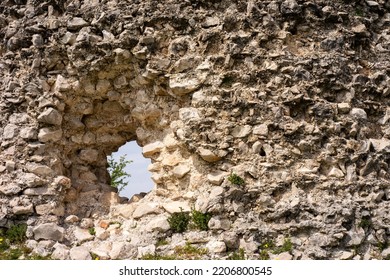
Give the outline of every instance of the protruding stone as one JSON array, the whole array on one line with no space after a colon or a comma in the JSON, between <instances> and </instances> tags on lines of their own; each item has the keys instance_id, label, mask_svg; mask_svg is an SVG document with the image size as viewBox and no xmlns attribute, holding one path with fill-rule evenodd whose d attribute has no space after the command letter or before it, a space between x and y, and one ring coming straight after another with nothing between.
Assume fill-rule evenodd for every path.
<instances>
[{"instance_id":1,"label":"protruding stone","mask_svg":"<svg viewBox=\"0 0 390 280\"><path fill-rule=\"evenodd\" d=\"M53 130L49 128L44 128L40 129L38 136L39 141L44 143L47 142L56 142L61 140L62 136L62 131L61 129L55 130Z\"/></svg>"},{"instance_id":2,"label":"protruding stone","mask_svg":"<svg viewBox=\"0 0 390 280\"><path fill-rule=\"evenodd\" d=\"M62 121L62 116L56 109L52 108L48 108L38 116L38 121L43 123L55 125L61 125Z\"/></svg>"},{"instance_id":3,"label":"protruding stone","mask_svg":"<svg viewBox=\"0 0 390 280\"><path fill-rule=\"evenodd\" d=\"M247 125L243 126L237 126L233 129L232 134L234 137L238 138L242 138L248 136L251 132L252 129L251 126Z\"/></svg>"},{"instance_id":4,"label":"protruding stone","mask_svg":"<svg viewBox=\"0 0 390 280\"><path fill-rule=\"evenodd\" d=\"M172 74L170 77L169 82L169 86L173 93L174 94L180 96L190 93L194 91L201 86L201 84L205 81L207 74L202 72L198 72L194 73L182 73Z\"/></svg>"},{"instance_id":5,"label":"protruding stone","mask_svg":"<svg viewBox=\"0 0 390 280\"><path fill-rule=\"evenodd\" d=\"M147 145L144 146L142 152L145 157L150 157L159 152L164 148L164 144L160 141L156 141L158 142L151 143Z\"/></svg>"},{"instance_id":6,"label":"protruding stone","mask_svg":"<svg viewBox=\"0 0 390 280\"><path fill-rule=\"evenodd\" d=\"M215 172L207 175L207 178L210 183L217 186L221 185L225 178L227 173L225 172Z\"/></svg>"},{"instance_id":7,"label":"protruding stone","mask_svg":"<svg viewBox=\"0 0 390 280\"><path fill-rule=\"evenodd\" d=\"M83 27L88 26L88 22L86 22L83 18L75 17L68 21L67 26L69 30L77 30L82 28Z\"/></svg>"},{"instance_id":8,"label":"protruding stone","mask_svg":"<svg viewBox=\"0 0 390 280\"><path fill-rule=\"evenodd\" d=\"M161 206L165 209L164 210L171 214L177 212L181 212L181 211L185 212L189 212L191 210L189 205L188 202L182 201L172 201L174 202L165 203Z\"/></svg>"},{"instance_id":9,"label":"protruding stone","mask_svg":"<svg viewBox=\"0 0 390 280\"><path fill-rule=\"evenodd\" d=\"M367 114L364 109L358 108L353 108L350 113L351 116L357 119L367 119Z\"/></svg>"},{"instance_id":10,"label":"protruding stone","mask_svg":"<svg viewBox=\"0 0 390 280\"><path fill-rule=\"evenodd\" d=\"M146 230L150 232L158 231L159 232L167 232L169 229L170 231L170 226L168 222L166 217L162 216L152 219L146 226Z\"/></svg>"},{"instance_id":11,"label":"protruding stone","mask_svg":"<svg viewBox=\"0 0 390 280\"><path fill-rule=\"evenodd\" d=\"M218 156L214 153L208 149L206 149L201 147L198 149L199 153L199 154L202 158L203 159L208 162L215 162L221 160L221 157Z\"/></svg>"},{"instance_id":12,"label":"protruding stone","mask_svg":"<svg viewBox=\"0 0 390 280\"><path fill-rule=\"evenodd\" d=\"M89 230L85 229L82 229L78 227L74 230L74 235L77 240L79 243L80 244L84 242L89 241L94 239L94 236L89 233Z\"/></svg>"},{"instance_id":13,"label":"protruding stone","mask_svg":"<svg viewBox=\"0 0 390 280\"><path fill-rule=\"evenodd\" d=\"M133 214L132 213L133 218L140 218L149 214L156 213L158 213L159 209L159 208L158 204L154 203L142 203L138 205L138 206L135 210Z\"/></svg>"},{"instance_id":14,"label":"protruding stone","mask_svg":"<svg viewBox=\"0 0 390 280\"><path fill-rule=\"evenodd\" d=\"M42 224L35 227L33 230L35 240L45 239L46 240L62 241L63 240L65 231L64 228L60 227L54 223L45 223L47 224Z\"/></svg>"},{"instance_id":15,"label":"protruding stone","mask_svg":"<svg viewBox=\"0 0 390 280\"><path fill-rule=\"evenodd\" d=\"M186 174L190 172L191 168L186 164L180 164L174 168L172 172L175 177L179 179L184 177Z\"/></svg>"}]
</instances>

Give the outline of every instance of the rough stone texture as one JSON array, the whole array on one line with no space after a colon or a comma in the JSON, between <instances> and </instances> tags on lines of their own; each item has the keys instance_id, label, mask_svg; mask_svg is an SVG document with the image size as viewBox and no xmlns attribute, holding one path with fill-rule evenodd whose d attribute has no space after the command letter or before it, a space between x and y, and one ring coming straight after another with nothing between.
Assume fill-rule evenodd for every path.
<instances>
[{"instance_id":1,"label":"rough stone texture","mask_svg":"<svg viewBox=\"0 0 390 280\"><path fill-rule=\"evenodd\" d=\"M76 244L77 219L64 219L73 215L91 219L93 227L103 217L113 222L101 237L123 244L99 254L103 257L135 258L156 251L154 244L162 237L166 224L158 218L173 211L163 207L174 200L213 215L205 241L223 240L230 249L244 248L249 258L255 258L263 241L290 235L295 249L293 259L334 259L348 257L353 250L359 253L353 259L382 258L379 244L387 244L389 237L390 130L388 126L390 117L389 98L390 4L386 1L304 1L286 0L264 1L152 1L15 1L5 0L0 3L0 120L0 227L6 227L14 223L29 223L29 238L59 240ZM155 183L153 190L137 202L119 205L120 199L110 186L106 157L128 141L136 141L143 149L144 156L151 159L152 178ZM88 259L89 250L69 248L71 258ZM186 241L185 234L171 236L172 242L165 252ZM95 237L83 244L97 250L103 241ZM236 184L227 178L234 172L243 178L246 184ZM66 258L66 250L56 249L59 258ZM45 254L52 249L40 246L36 251ZM130 242L133 247L126 252L124 242Z\"/></svg>"}]
</instances>

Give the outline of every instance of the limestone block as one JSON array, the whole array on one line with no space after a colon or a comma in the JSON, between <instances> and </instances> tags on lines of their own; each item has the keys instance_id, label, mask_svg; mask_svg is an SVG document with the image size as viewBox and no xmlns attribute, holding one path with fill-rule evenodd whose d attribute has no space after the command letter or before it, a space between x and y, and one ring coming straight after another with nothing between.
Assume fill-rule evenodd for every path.
<instances>
[{"instance_id":1,"label":"limestone block","mask_svg":"<svg viewBox=\"0 0 390 280\"><path fill-rule=\"evenodd\" d=\"M375 151L379 152L384 150L385 149L390 146L390 140L385 138L379 139L371 139L373 138L369 139Z\"/></svg>"},{"instance_id":2,"label":"limestone block","mask_svg":"<svg viewBox=\"0 0 390 280\"><path fill-rule=\"evenodd\" d=\"M267 136L269 131L268 130L268 125L266 124L263 124L253 127L253 134L263 136Z\"/></svg>"},{"instance_id":3,"label":"limestone block","mask_svg":"<svg viewBox=\"0 0 390 280\"><path fill-rule=\"evenodd\" d=\"M367 114L364 109L358 108L353 108L350 113L350 115L356 119L367 119Z\"/></svg>"},{"instance_id":4,"label":"limestone block","mask_svg":"<svg viewBox=\"0 0 390 280\"><path fill-rule=\"evenodd\" d=\"M61 241L63 240L65 231L64 228L60 227L54 223L45 223L47 224L42 224L37 226L33 229L34 239L37 240L43 239L48 240Z\"/></svg>"},{"instance_id":5,"label":"limestone block","mask_svg":"<svg viewBox=\"0 0 390 280\"><path fill-rule=\"evenodd\" d=\"M207 248L209 252L214 253L221 253L226 252L227 246L226 248L226 244L222 241L211 241L206 244L206 248Z\"/></svg>"},{"instance_id":6,"label":"limestone block","mask_svg":"<svg viewBox=\"0 0 390 280\"><path fill-rule=\"evenodd\" d=\"M150 157L159 152L164 148L164 144L160 141L156 141L156 142L148 144L143 147L142 152L145 157Z\"/></svg>"},{"instance_id":7,"label":"limestone block","mask_svg":"<svg viewBox=\"0 0 390 280\"><path fill-rule=\"evenodd\" d=\"M63 77L64 76L58 75L57 76L54 89L56 90L54 91L64 92L70 90L72 87L68 80ZM77 38L73 34L68 32L64 37L63 40L67 41L65 42L67 43L74 37L73 39Z\"/></svg>"},{"instance_id":8,"label":"limestone block","mask_svg":"<svg viewBox=\"0 0 390 280\"><path fill-rule=\"evenodd\" d=\"M224 180L224 179L227 175L227 173L225 172L216 171L218 172L214 172L207 175L207 178L210 183L217 186L221 185Z\"/></svg>"},{"instance_id":9,"label":"limestone block","mask_svg":"<svg viewBox=\"0 0 390 280\"><path fill-rule=\"evenodd\" d=\"M66 223L70 224L79 222L79 218L75 215L70 215L65 218L65 223Z\"/></svg>"},{"instance_id":10,"label":"limestone block","mask_svg":"<svg viewBox=\"0 0 390 280\"><path fill-rule=\"evenodd\" d=\"M53 108L48 108L38 116L38 121L42 123L50 124L55 125L61 125L62 121L62 116L60 112Z\"/></svg>"},{"instance_id":11,"label":"limestone block","mask_svg":"<svg viewBox=\"0 0 390 280\"><path fill-rule=\"evenodd\" d=\"M39 141L44 143L47 142L56 142L61 140L63 134L61 129L55 130L53 130L49 128L41 128L38 134L38 139Z\"/></svg>"},{"instance_id":12,"label":"limestone block","mask_svg":"<svg viewBox=\"0 0 390 280\"><path fill-rule=\"evenodd\" d=\"M112 248L111 247L111 242L104 242L99 245L97 246L99 247L93 248L91 249L91 253L92 253L97 256L100 260L108 260L109 258L109 254Z\"/></svg>"},{"instance_id":13,"label":"limestone block","mask_svg":"<svg viewBox=\"0 0 390 280\"><path fill-rule=\"evenodd\" d=\"M69 253L70 251L68 247L62 244L58 243L57 243L53 246L54 250L51 257L56 260L65 260L69 259Z\"/></svg>"},{"instance_id":14,"label":"limestone block","mask_svg":"<svg viewBox=\"0 0 390 280\"><path fill-rule=\"evenodd\" d=\"M84 229L77 227L76 228L74 231L74 235L79 244L83 243L84 242L89 241L94 239L94 236L90 234L88 230L86 229Z\"/></svg>"},{"instance_id":15,"label":"limestone block","mask_svg":"<svg viewBox=\"0 0 390 280\"><path fill-rule=\"evenodd\" d=\"M156 203L142 203L138 205L134 212L132 216L137 219L150 214L157 213L158 213L159 209L159 205Z\"/></svg>"},{"instance_id":16,"label":"limestone block","mask_svg":"<svg viewBox=\"0 0 390 280\"><path fill-rule=\"evenodd\" d=\"M23 190L16 184L12 183L7 183L3 185L0 185L0 193L3 193L5 195L13 195L17 194Z\"/></svg>"},{"instance_id":17,"label":"limestone block","mask_svg":"<svg viewBox=\"0 0 390 280\"><path fill-rule=\"evenodd\" d=\"M24 185L30 188L32 188L43 185L46 182L38 176L32 173L20 173L18 177L18 182L20 185Z\"/></svg>"},{"instance_id":18,"label":"limestone block","mask_svg":"<svg viewBox=\"0 0 390 280\"><path fill-rule=\"evenodd\" d=\"M6 125L3 131L3 139L5 140L9 140L15 138L17 136L18 128L16 125L12 124L7 124L9 125Z\"/></svg>"},{"instance_id":19,"label":"limestone block","mask_svg":"<svg viewBox=\"0 0 390 280\"><path fill-rule=\"evenodd\" d=\"M129 219L132 217L134 210L135 212L136 205L132 204L120 204L113 206L111 209L111 214L114 216L121 216L127 219Z\"/></svg>"},{"instance_id":20,"label":"limestone block","mask_svg":"<svg viewBox=\"0 0 390 280\"><path fill-rule=\"evenodd\" d=\"M48 176L52 174L53 172L53 170L47 166L34 163L29 163L26 165L26 169L30 172L36 175L41 176Z\"/></svg>"},{"instance_id":21,"label":"limestone block","mask_svg":"<svg viewBox=\"0 0 390 280\"><path fill-rule=\"evenodd\" d=\"M344 173L338 168L336 167L332 167L328 174L329 177L335 177L340 178L344 177Z\"/></svg>"},{"instance_id":22,"label":"limestone block","mask_svg":"<svg viewBox=\"0 0 390 280\"><path fill-rule=\"evenodd\" d=\"M251 133L252 129L253 128L249 125L244 125L246 126L237 126L233 129L231 134L235 137L238 138L242 138L247 136Z\"/></svg>"},{"instance_id":23,"label":"limestone block","mask_svg":"<svg viewBox=\"0 0 390 280\"><path fill-rule=\"evenodd\" d=\"M49 189L48 187L37 187L35 188L28 188L23 191L23 194L32 196L49 195L54 195L58 194L53 189Z\"/></svg>"},{"instance_id":24,"label":"limestone block","mask_svg":"<svg viewBox=\"0 0 390 280\"><path fill-rule=\"evenodd\" d=\"M185 123L187 123L191 121L197 121L201 119L199 112L196 108L182 108L180 109L179 110L179 119L183 121Z\"/></svg>"},{"instance_id":25,"label":"limestone block","mask_svg":"<svg viewBox=\"0 0 390 280\"><path fill-rule=\"evenodd\" d=\"M26 128L22 128L19 135L20 135L21 138L29 140L36 139L37 135L37 130L35 128L31 127L24 127Z\"/></svg>"},{"instance_id":26,"label":"limestone block","mask_svg":"<svg viewBox=\"0 0 390 280\"><path fill-rule=\"evenodd\" d=\"M81 28L89 25L83 18L77 17L75 17L73 18L67 22L67 26L69 30L76 30L81 29Z\"/></svg>"},{"instance_id":27,"label":"limestone block","mask_svg":"<svg viewBox=\"0 0 390 280\"><path fill-rule=\"evenodd\" d=\"M217 230L221 229L225 230L229 230L231 226L231 222L227 219L221 219L216 217L212 217L209 222L208 225L209 228L212 229Z\"/></svg>"},{"instance_id":28,"label":"limestone block","mask_svg":"<svg viewBox=\"0 0 390 280\"><path fill-rule=\"evenodd\" d=\"M170 231L170 226L168 222L166 217L162 216L160 216L153 219L146 225L145 229L150 232L156 231L161 232L167 232L169 229Z\"/></svg>"},{"instance_id":29,"label":"limestone block","mask_svg":"<svg viewBox=\"0 0 390 280\"><path fill-rule=\"evenodd\" d=\"M198 71L196 72L192 73L182 73L172 74L170 77L169 82L169 86L173 94L180 96L193 92L201 86L205 80L207 76L207 72Z\"/></svg>"},{"instance_id":30,"label":"limestone block","mask_svg":"<svg viewBox=\"0 0 390 280\"><path fill-rule=\"evenodd\" d=\"M198 150L199 154L202 158L203 159L208 162L215 162L221 160L221 157L218 156L214 153L208 149L207 149L200 147Z\"/></svg>"},{"instance_id":31,"label":"limestone block","mask_svg":"<svg viewBox=\"0 0 390 280\"><path fill-rule=\"evenodd\" d=\"M348 103L339 103L337 104L338 112L342 114L346 114L350 112L351 108L351 105Z\"/></svg>"},{"instance_id":32,"label":"limestone block","mask_svg":"<svg viewBox=\"0 0 390 280\"><path fill-rule=\"evenodd\" d=\"M191 209L188 203L189 202L181 201L174 201L172 202L165 203L161 206L165 209L164 210L171 214L177 212L181 212L181 210L185 212L189 212Z\"/></svg>"},{"instance_id":33,"label":"limestone block","mask_svg":"<svg viewBox=\"0 0 390 280\"><path fill-rule=\"evenodd\" d=\"M84 149L80 151L79 155L80 159L88 163L95 163L98 159L99 153L100 152L94 149Z\"/></svg>"},{"instance_id":34,"label":"limestone block","mask_svg":"<svg viewBox=\"0 0 390 280\"><path fill-rule=\"evenodd\" d=\"M20 215L29 214L34 212L34 208L32 204L31 204L27 206L16 206L12 208L12 212L16 215Z\"/></svg>"},{"instance_id":35,"label":"limestone block","mask_svg":"<svg viewBox=\"0 0 390 280\"><path fill-rule=\"evenodd\" d=\"M186 174L190 172L191 168L186 164L180 164L174 168L172 172L175 177L179 179L184 177Z\"/></svg>"},{"instance_id":36,"label":"limestone block","mask_svg":"<svg viewBox=\"0 0 390 280\"><path fill-rule=\"evenodd\" d=\"M71 248L69 253L70 255L70 259L73 260L92 260L91 254L87 248L83 246L77 246L79 247L75 247Z\"/></svg>"},{"instance_id":37,"label":"limestone block","mask_svg":"<svg viewBox=\"0 0 390 280\"><path fill-rule=\"evenodd\" d=\"M96 227L98 228L95 228L96 234L95 232L95 237L99 239L100 240L105 240L110 237L110 232L100 227Z\"/></svg>"},{"instance_id":38,"label":"limestone block","mask_svg":"<svg viewBox=\"0 0 390 280\"><path fill-rule=\"evenodd\" d=\"M239 248L242 248L245 252L250 253L256 252L258 249L260 245L259 243L255 241L251 238L249 240L241 239L240 238L239 244Z\"/></svg>"}]
</instances>

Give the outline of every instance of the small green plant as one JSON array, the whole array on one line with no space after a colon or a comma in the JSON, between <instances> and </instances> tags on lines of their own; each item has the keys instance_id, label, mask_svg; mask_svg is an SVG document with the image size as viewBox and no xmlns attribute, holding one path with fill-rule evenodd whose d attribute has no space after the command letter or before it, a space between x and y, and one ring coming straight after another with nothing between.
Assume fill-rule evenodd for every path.
<instances>
[{"instance_id":1,"label":"small green plant","mask_svg":"<svg viewBox=\"0 0 390 280\"><path fill-rule=\"evenodd\" d=\"M190 259L194 258L207 254L208 250L205 248L199 248L194 246L187 242L185 246L179 246L175 247L175 253L185 258L186 259Z\"/></svg>"},{"instance_id":2,"label":"small green plant","mask_svg":"<svg viewBox=\"0 0 390 280\"><path fill-rule=\"evenodd\" d=\"M368 218L362 218L359 224L359 227L363 228L367 228L371 227L372 223L370 219Z\"/></svg>"},{"instance_id":3,"label":"small green plant","mask_svg":"<svg viewBox=\"0 0 390 280\"><path fill-rule=\"evenodd\" d=\"M242 248L238 250L239 251L233 252L233 253L229 255L228 260L245 260L245 252Z\"/></svg>"},{"instance_id":4,"label":"small green plant","mask_svg":"<svg viewBox=\"0 0 390 280\"><path fill-rule=\"evenodd\" d=\"M228 179L229 181L230 182L235 185L241 186L245 185L245 183L244 179L239 176L233 172L229 175Z\"/></svg>"},{"instance_id":5,"label":"small green plant","mask_svg":"<svg viewBox=\"0 0 390 280\"><path fill-rule=\"evenodd\" d=\"M293 245L290 239L291 238L286 238L284 241L283 245L279 247L274 248L273 251L274 254L279 254L285 252L291 252L293 247Z\"/></svg>"},{"instance_id":6,"label":"small green plant","mask_svg":"<svg viewBox=\"0 0 390 280\"><path fill-rule=\"evenodd\" d=\"M259 256L259 260L269 260L270 258L268 250L262 249L261 251L260 249Z\"/></svg>"},{"instance_id":7,"label":"small green plant","mask_svg":"<svg viewBox=\"0 0 390 280\"><path fill-rule=\"evenodd\" d=\"M190 214L187 212L183 212L183 209L181 209L181 212L177 212L173 213L172 214L168 219L168 222L173 232L177 233L181 233L187 230L190 219Z\"/></svg>"},{"instance_id":8,"label":"small green plant","mask_svg":"<svg viewBox=\"0 0 390 280\"><path fill-rule=\"evenodd\" d=\"M91 235L96 235L96 231L95 228L89 228L88 230Z\"/></svg>"},{"instance_id":9,"label":"small green plant","mask_svg":"<svg viewBox=\"0 0 390 280\"><path fill-rule=\"evenodd\" d=\"M147 254L143 256L142 255L141 260L175 260L178 259L173 256L171 255L166 255L152 254Z\"/></svg>"},{"instance_id":10,"label":"small green plant","mask_svg":"<svg viewBox=\"0 0 390 280\"><path fill-rule=\"evenodd\" d=\"M125 159L127 155L124 155L119 158L119 161L115 161L113 157L112 156L108 157L108 169L111 179L111 186L118 189L118 192L120 192L126 187L128 183L126 179L131 176L131 175L124 170L127 166L129 164L133 162L131 160L127 160Z\"/></svg>"},{"instance_id":11,"label":"small green plant","mask_svg":"<svg viewBox=\"0 0 390 280\"><path fill-rule=\"evenodd\" d=\"M195 228L201 230L206 231L210 228L208 228L208 223L210 220L212 216L210 213L203 213L194 209L193 209L191 213L191 219Z\"/></svg>"},{"instance_id":12,"label":"small green plant","mask_svg":"<svg viewBox=\"0 0 390 280\"><path fill-rule=\"evenodd\" d=\"M5 237L11 244L23 242L26 238L27 225L25 224L21 224L19 225L15 225L8 229L5 233Z\"/></svg>"},{"instance_id":13,"label":"small green plant","mask_svg":"<svg viewBox=\"0 0 390 280\"><path fill-rule=\"evenodd\" d=\"M164 246L169 244L169 242L165 239L159 239L156 244L156 247Z\"/></svg>"}]
</instances>

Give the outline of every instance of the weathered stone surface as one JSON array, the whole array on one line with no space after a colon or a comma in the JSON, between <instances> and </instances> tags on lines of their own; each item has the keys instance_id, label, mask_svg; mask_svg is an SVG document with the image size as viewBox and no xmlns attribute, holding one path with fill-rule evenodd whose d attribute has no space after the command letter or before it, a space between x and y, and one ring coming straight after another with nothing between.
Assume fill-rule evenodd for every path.
<instances>
[{"instance_id":1,"label":"weathered stone surface","mask_svg":"<svg viewBox=\"0 0 390 280\"><path fill-rule=\"evenodd\" d=\"M79 244L83 243L84 242L89 241L94 239L94 236L89 233L89 230L76 227L76 229L74 231L74 235Z\"/></svg>"},{"instance_id":2,"label":"weathered stone surface","mask_svg":"<svg viewBox=\"0 0 390 280\"><path fill-rule=\"evenodd\" d=\"M203 159L208 162L215 162L221 160L221 157L220 157L211 151L207 149L203 148L199 148L199 154L202 158Z\"/></svg>"},{"instance_id":3,"label":"weathered stone surface","mask_svg":"<svg viewBox=\"0 0 390 280\"><path fill-rule=\"evenodd\" d=\"M132 215L135 218L140 218L147 215L154 213L158 213L159 209L159 205L155 203L140 203L135 210Z\"/></svg>"},{"instance_id":4,"label":"weathered stone surface","mask_svg":"<svg viewBox=\"0 0 390 280\"><path fill-rule=\"evenodd\" d=\"M47 224L42 224L38 226L37 226L33 229L34 237L37 240L44 239L48 240L61 241L63 240L65 231L64 228L60 227L54 223L45 223Z\"/></svg>"},{"instance_id":5,"label":"weathered stone surface","mask_svg":"<svg viewBox=\"0 0 390 280\"><path fill-rule=\"evenodd\" d=\"M166 217L162 216L162 217L153 218L145 227L147 231L152 232L156 232L154 231L161 232L168 232L166 231L170 230L170 226L168 222Z\"/></svg>"},{"instance_id":6,"label":"weathered stone surface","mask_svg":"<svg viewBox=\"0 0 390 280\"><path fill-rule=\"evenodd\" d=\"M178 201L174 201L172 202L164 203L162 206L166 212L167 211L169 213L182 212L180 211L187 212L191 210L189 205L188 202L183 201L183 202Z\"/></svg>"},{"instance_id":7,"label":"weathered stone surface","mask_svg":"<svg viewBox=\"0 0 390 280\"><path fill-rule=\"evenodd\" d=\"M48 108L38 116L38 121L43 123L55 125L61 125L62 121L62 114L53 108Z\"/></svg>"},{"instance_id":8,"label":"weathered stone surface","mask_svg":"<svg viewBox=\"0 0 390 280\"><path fill-rule=\"evenodd\" d=\"M62 139L62 134L63 133L61 129L57 130L55 130L48 128L41 128L38 134L38 140L45 143L46 142L56 142Z\"/></svg>"},{"instance_id":9,"label":"weathered stone surface","mask_svg":"<svg viewBox=\"0 0 390 280\"><path fill-rule=\"evenodd\" d=\"M159 152L163 149L164 145L162 142L158 141L147 145L143 147L143 148L142 152L145 157L149 157L154 155L154 154Z\"/></svg>"},{"instance_id":10,"label":"weathered stone surface","mask_svg":"<svg viewBox=\"0 0 390 280\"><path fill-rule=\"evenodd\" d=\"M222 253L226 251L226 244L222 241L210 241L210 242L206 244L206 248L212 253Z\"/></svg>"},{"instance_id":11,"label":"weathered stone surface","mask_svg":"<svg viewBox=\"0 0 390 280\"><path fill-rule=\"evenodd\" d=\"M92 260L91 254L87 248L83 246L77 246L79 247L75 247L71 248L69 253L71 261L72 260Z\"/></svg>"},{"instance_id":12,"label":"weathered stone surface","mask_svg":"<svg viewBox=\"0 0 390 280\"><path fill-rule=\"evenodd\" d=\"M189 166L185 164L181 164L177 166L172 171L174 176L180 179L181 178L183 178L186 174L190 172L190 170L191 170Z\"/></svg>"}]
</instances>

